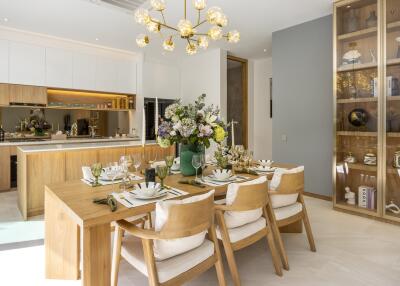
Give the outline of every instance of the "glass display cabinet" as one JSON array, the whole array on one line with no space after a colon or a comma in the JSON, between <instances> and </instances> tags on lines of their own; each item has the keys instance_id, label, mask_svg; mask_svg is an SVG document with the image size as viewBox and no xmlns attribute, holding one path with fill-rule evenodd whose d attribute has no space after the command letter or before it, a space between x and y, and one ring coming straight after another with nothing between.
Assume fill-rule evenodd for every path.
<instances>
[{"instance_id":1,"label":"glass display cabinet","mask_svg":"<svg viewBox=\"0 0 400 286\"><path fill-rule=\"evenodd\" d=\"M400 221L400 209L397 213L396 205L400 207L400 92L399 88L400 70L400 0L341 0L334 3L334 124L335 134L333 174L334 188L334 209Z\"/></svg>"}]
</instances>

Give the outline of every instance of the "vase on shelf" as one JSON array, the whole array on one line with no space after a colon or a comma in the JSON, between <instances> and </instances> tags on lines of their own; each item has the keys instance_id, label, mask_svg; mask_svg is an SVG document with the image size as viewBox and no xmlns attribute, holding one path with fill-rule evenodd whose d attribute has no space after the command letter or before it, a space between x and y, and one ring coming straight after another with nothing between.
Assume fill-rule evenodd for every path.
<instances>
[{"instance_id":1,"label":"vase on shelf","mask_svg":"<svg viewBox=\"0 0 400 286\"><path fill-rule=\"evenodd\" d=\"M192 161L193 155L198 154L198 155L205 154L205 147L201 145L189 144L183 144L183 142L180 146L180 168L182 175L187 176L192 176L196 174L196 171L192 164ZM200 168L199 171L200 173Z\"/></svg>"},{"instance_id":2,"label":"vase on shelf","mask_svg":"<svg viewBox=\"0 0 400 286\"><path fill-rule=\"evenodd\" d=\"M369 28L378 26L377 25L377 20L376 11L371 11L369 16L366 20L366 26Z\"/></svg>"},{"instance_id":3,"label":"vase on shelf","mask_svg":"<svg viewBox=\"0 0 400 286\"><path fill-rule=\"evenodd\" d=\"M355 9L351 9L349 12L349 14L347 22L347 31L345 32L349 33L357 31L359 27L358 22L358 20Z\"/></svg>"}]
</instances>

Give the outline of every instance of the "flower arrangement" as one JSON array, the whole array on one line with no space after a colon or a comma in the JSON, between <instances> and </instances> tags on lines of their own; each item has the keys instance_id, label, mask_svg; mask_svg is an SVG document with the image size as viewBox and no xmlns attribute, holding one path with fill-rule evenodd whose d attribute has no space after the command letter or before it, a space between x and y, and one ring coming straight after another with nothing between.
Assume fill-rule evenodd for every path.
<instances>
[{"instance_id":1,"label":"flower arrangement","mask_svg":"<svg viewBox=\"0 0 400 286\"><path fill-rule=\"evenodd\" d=\"M207 107L204 102L206 96L202 94L195 102L195 104L183 105L180 99L173 104L167 107L165 111L165 119L163 119L158 129L157 141L160 146L165 148L170 146L175 143L190 144L198 146L205 146L205 148L209 148L212 140L218 143L223 142L227 136L226 126L220 116L220 109L212 105Z\"/></svg>"},{"instance_id":2,"label":"flower arrangement","mask_svg":"<svg viewBox=\"0 0 400 286\"><path fill-rule=\"evenodd\" d=\"M51 128L50 124L46 121L43 111L40 109L32 109L28 118L27 118L20 120L20 131L22 132L26 131L30 131L34 133L37 136L43 136L45 131L50 129Z\"/></svg>"}]
</instances>

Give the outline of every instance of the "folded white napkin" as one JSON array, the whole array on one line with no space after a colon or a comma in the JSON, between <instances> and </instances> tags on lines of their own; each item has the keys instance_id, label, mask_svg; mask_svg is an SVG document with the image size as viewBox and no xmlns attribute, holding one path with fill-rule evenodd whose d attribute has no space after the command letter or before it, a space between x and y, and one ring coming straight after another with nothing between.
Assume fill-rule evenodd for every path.
<instances>
[{"instance_id":1,"label":"folded white napkin","mask_svg":"<svg viewBox=\"0 0 400 286\"><path fill-rule=\"evenodd\" d=\"M82 166L83 179L87 180L88 181L94 181L95 179L95 178L92 173L91 168L87 166Z\"/></svg>"}]
</instances>

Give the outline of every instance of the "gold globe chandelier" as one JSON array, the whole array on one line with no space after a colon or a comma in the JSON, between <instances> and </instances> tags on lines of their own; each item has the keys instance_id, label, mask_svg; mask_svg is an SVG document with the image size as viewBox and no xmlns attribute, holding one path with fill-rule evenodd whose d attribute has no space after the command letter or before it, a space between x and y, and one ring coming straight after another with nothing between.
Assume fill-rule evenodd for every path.
<instances>
[{"instance_id":1,"label":"gold globe chandelier","mask_svg":"<svg viewBox=\"0 0 400 286\"><path fill-rule=\"evenodd\" d=\"M229 31L227 34L223 34L222 28L227 26L228 22L227 17L219 7L212 7L207 10L204 20L201 20L202 12L206 7L206 0L194 0L193 5L197 12L197 21L195 25L187 18L187 0L184 0L184 18L178 21L176 28L166 23L164 12L166 8L165 0L150 0L151 7L150 11L146 9L141 8L137 9L134 16L136 22L146 27L148 31L160 35L163 39L163 49L171 53L175 47L174 37L179 37L187 42L186 50L187 54L192 55L196 54L199 48L208 49L210 39L216 41L224 38L230 43L238 43L240 40L240 33L236 30ZM150 42L149 36L145 34L139 34L136 39L137 45L142 48L146 47ZM205 23L209 23L211 26L206 33L201 33L196 30ZM149 15L151 10L159 11L162 21ZM168 36L163 35L162 30L167 30Z\"/></svg>"}]
</instances>

